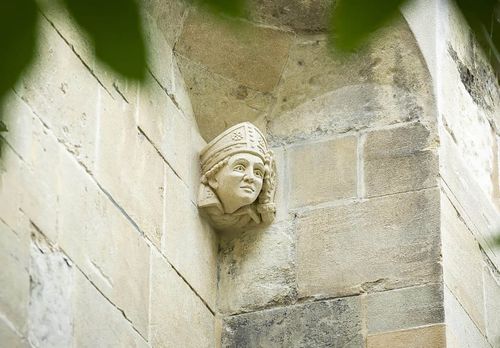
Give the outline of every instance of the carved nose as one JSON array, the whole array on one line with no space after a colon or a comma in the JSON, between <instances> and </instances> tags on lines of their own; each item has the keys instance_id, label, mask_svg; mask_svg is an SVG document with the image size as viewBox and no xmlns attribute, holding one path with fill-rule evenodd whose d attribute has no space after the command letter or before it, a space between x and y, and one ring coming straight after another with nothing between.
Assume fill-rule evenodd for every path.
<instances>
[{"instance_id":1,"label":"carved nose","mask_svg":"<svg viewBox=\"0 0 500 348\"><path fill-rule=\"evenodd\" d=\"M252 172L249 172L245 174L244 179L246 181L252 183L255 181L255 177Z\"/></svg>"}]
</instances>

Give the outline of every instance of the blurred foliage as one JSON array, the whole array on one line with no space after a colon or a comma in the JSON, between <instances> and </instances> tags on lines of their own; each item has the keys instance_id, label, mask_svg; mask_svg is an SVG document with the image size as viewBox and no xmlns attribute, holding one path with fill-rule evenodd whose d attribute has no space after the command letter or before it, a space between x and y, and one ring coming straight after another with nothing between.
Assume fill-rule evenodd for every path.
<instances>
[{"instance_id":1,"label":"blurred foliage","mask_svg":"<svg viewBox=\"0 0 500 348\"><path fill-rule=\"evenodd\" d=\"M88 34L93 41L97 58L125 77L135 79L140 81L144 79L146 72L146 52L141 25L141 21L137 4L134 0L63 0L70 13L76 21Z\"/></svg>"}]
</instances>

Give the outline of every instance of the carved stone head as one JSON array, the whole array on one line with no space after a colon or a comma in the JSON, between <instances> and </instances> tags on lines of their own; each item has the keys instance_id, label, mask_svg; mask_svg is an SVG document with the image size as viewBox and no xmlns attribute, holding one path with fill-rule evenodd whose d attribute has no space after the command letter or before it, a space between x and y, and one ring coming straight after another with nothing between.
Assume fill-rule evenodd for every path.
<instances>
[{"instance_id":1,"label":"carved stone head","mask_svg":"<svg viewBox=\"0 0 500 348\"><path fill-rule=\"evenodd\" d=\"M273 221L275 214L275 207L274 200L276 185L276 172L273 154L260 130L247 121L229 128L209 143L200 153L201 169L202 174L198 202L198 207L206 212L213 226L221 230L237 230L262 224L268 224Z\"/></svg>"}]
</instances>

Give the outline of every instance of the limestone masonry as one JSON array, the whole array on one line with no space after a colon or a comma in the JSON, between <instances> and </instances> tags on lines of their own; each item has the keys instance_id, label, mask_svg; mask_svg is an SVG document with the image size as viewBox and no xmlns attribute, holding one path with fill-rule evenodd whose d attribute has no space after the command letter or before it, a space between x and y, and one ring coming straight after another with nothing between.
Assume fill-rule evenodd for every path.
<instances>
[{"instance_id":1,"label":"limestone masonry","mask_svg":"<svg viewBox=\"0 0 500 348\"><path fill-rule=\"evenodd\" d=\"M117 77L95 59L93 46L57 1L41 1L40 40L34 64L12 91L3 105L8 129L0 162L0 347L250 347L483 348L500 347L500 249L491 242L500 232L500 91L496 76L452 0L416 0L401 10L401 15L379 31L359 50L347 56L332 49L327 40L328 12L333 0L251 0L247 21L223 21L181 0L141 0L145 36L150 47L147 82L139 85Z\"/></svg>"}]
</instances>

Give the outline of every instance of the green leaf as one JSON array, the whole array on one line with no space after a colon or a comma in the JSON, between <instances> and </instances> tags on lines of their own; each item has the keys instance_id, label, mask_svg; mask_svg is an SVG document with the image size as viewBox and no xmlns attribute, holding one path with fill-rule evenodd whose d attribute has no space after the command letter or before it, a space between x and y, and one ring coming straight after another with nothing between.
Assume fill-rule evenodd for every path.
<instances>
[{"instance_id":1,"label":"green leaf","mask_svg":"<svg viewBox=\"0 0 500 348\"><path fill-rule=\"evenodd\" d=\"M70 13L81 27L85 29L93 41L97 58L125 77L142 81L146 75L146 52L138 6L135 0L64 0Z\"/></svg>"},{"instance_id":2,"label":"green leaf","mask_svg":"<svg viewBox=\"0 0 500 348\"><path fill-rule=\"evenodd\" d=\"M190 0L200 7L205 7L217 14L226 15L232 17L244 17L244 12L246 1L244 0Z\"/></svg>"},{"instance_id":3,"label":"green leaf","mask_svg":"<svg viewBox=\"0 0 500 348\"><path fill-rule=\"evenodd\" d=\"M30 63L34 57L37 29L38 10L34 0L4 0L0 2L0 94L0 101L14 85L24 70Z\"/></svg>"},{"instance_id":4,"label":"green leaf","mask_svg":"<svg viewBox=\"0 0 500 348\"><path fill-rule=\"evenodd\" d=\"M355 49L373 32L398 13L399 6L407 0L338 0L336 5L332 9L333 13L331 19L330 38L332 42L336 47L346 51Z\"/></svg>"},{"instance_id":5,"label":"green leaf","mask_svg":"<svg viewBox=\"0 0 500 348\"><path fill-rule=\"evenodd\" d=\"M0 133L3 132L7 132L8 130L7 126L5 124L1 119L0 121Z\"/></svg>"},{"instance_id":6,"label":"green leaf","mask_svg":"<svg viewBox=\"0 0 500 348\"><path fill-rule=\"evenodd\" d=\"M496 0L456 0L457 4L475 35L475 36L479 43L485 51L491 63L497 74L500 72L500 3Z\"/></svg>"}]
</instances>

